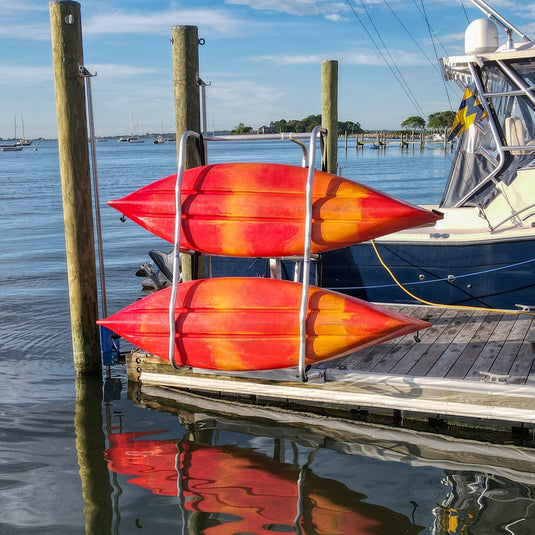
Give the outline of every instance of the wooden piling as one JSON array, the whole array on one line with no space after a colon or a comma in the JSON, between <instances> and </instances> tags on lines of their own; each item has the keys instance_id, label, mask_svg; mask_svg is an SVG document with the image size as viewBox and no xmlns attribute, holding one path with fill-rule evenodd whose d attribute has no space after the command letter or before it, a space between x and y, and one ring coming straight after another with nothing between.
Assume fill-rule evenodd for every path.
<instances>
[{"instance_id":1,"label":"wooden piling","mask_svg":"<svg viewBox=\"0 0 535 535\"><path fill-rule=\"evenodd\" d=\"M69 293L74 366L76 374L102 374L99 332L96 323L98 316L97 282L93 227L91 187L84 80L79 74L79 67L83 65L82 30L80 4L74 1L56 0L49 2L57 115L59 159L62 191Z\"/></svg>"},{"instance_id":2,"label":"wooden piling","mask_svg":"<svg viewBox=\"0 0 535 535\"><path fill-rule=\"evenodd\" d=\"M179 141L184 132L190 130L201 133L200 114L199 81L198 30L197 26L173 26L172 31L172 52L176 134L177 146L177 160L178 162ZM205 277L205 260L198 253L181 255L182 275L182 280L187 281ZM193 138L190 138L187 143L185 163L185 169L201 165L201 160Z\"/></svg>"},{"instance_id":3,"label":"wooden piling","mask_svg":"<svg viewBox=\"0 0 535 535\"><path fill-rule=\"evenodd\" d=\"M338 62L335 60L322 61L321 67L322 83L322 126L328 130L326 146L327 159L325 163L327 172L337 174L337 153L338 131L338 115L337 111L338 103Z\"/></svg>"}]
</instances>

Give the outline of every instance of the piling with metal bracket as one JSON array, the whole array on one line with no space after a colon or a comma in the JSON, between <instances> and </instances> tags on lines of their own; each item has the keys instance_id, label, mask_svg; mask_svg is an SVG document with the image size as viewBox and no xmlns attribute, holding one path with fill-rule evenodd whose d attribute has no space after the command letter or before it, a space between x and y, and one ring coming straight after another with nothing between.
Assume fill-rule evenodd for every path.
<instances>
[{"instance_id":1,"label":"piling with metal bracket","mask_svg":"<svg viewBox=\"0 0 535 535\"><path fill-rule=\"evenodd\" d=\"M199 72L199 60L198 49L199 43L198 30L197 26L173 26L172 31L172 52L176 134L177 146L177 161L178 159L178 142L183 134L189 130L201 133L199 86L200 81ZM182 273L182 280L185 281L203 278L205 273L205 265L204 258L196 253L181 256ZM195 139L189 139L186 151L185 169L201 165L200 156L194 145Z\"/></svg>"},{"instance_id":2,"label":"piling with metal bracket","mask_svg":"<svg viewBox=\"0 0 535 535\"><path fill-rule=\"evenodd\" d=\"M80 4L74 1L56 0L49 2L56 101L59 157L63 205L72 339L75 374L102 374L99 332L96 323L98 316L97 284L92 209L91 185L84 80L79 71L83 63L82 30Z\"/></svg>"},{"instance_id":3,"label":"piling with metal bracket","mask_svg":"<svg viewBox=\"0 0 535 535\"><path fill-rule=\"evenodd\" d=\"M332 173L337 174L337 154L338 132L338 62L335 60L322 61L321 68L321 82L322 104L322 126L328 130L326 145L326 171Z\"/></svg>"}]
</instances>

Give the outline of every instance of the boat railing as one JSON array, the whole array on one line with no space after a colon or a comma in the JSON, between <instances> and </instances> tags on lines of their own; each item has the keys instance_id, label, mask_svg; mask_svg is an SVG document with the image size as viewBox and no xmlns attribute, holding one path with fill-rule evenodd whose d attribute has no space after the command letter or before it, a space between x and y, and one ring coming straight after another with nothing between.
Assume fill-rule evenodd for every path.
<instances>
[{"instance_id":1,"label":"boat railing","mask_svg":"<svg viewBox=\"0 0 535 535\"><path fill-rule=\"evenodd\" d=\"M525 213L535 208L535 203L532 203L522 208L517 210L513 210L507 217L495 224L491 224L489 220L486 216L483 208L480 207L480 212L484 218L487 222L491 231L495 231L507 222L512 221L515 226L523 226L523 222L533 216L535 212L530 212L527 216ZM525 214L523 217L522 214Z\"/></svg>"}]
</instances>

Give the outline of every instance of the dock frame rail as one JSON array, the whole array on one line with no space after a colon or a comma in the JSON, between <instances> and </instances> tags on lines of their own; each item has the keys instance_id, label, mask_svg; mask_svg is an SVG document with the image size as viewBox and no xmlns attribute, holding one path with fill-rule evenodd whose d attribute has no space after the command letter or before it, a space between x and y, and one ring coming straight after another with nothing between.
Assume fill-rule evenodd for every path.
<instances>
[{"instance_id":1,"label":"dock frame rail","mask_svg":"<svg viewBox=\"0 0 535 535\"><path fill-rule=\"evenodd\" d=\"M303 151L303 166L308 168L306 187L305 224L302 264L302 289L299 318L300 334L298 370L299 378L302 382L307 382L306 351L306 326L310 277L312 226L312 214L313 206L312 191L316 154L316 140L320 138L320 144L323 150L323 137L327 135L327 129L316 125L309 136L309 146L307 154L305 143L289 138L293 141L298 142ZM182 134L179 143L177 170L177 176L175 186L175 217L173 251L172 287L169 305L169 359L174 369L180 368L175 359L175 339L176 335L175 314L176 297L179 280L180 250L180 240L182 213L181 208L181 196L182 180L185 167L185 159L186 143L189 137L193 137L203 143L202 135L194 131L188 130Z\"/></svg>"}]
</instances>

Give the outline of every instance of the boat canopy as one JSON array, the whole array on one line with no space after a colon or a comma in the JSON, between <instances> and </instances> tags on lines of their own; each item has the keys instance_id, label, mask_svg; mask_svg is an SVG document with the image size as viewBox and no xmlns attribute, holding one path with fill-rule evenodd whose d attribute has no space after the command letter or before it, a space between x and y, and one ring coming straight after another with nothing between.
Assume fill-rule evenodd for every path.
<instances>
[{"instance_id":1,"label":"boat canopy","mask_svg":"<svg viewBox=\"0 0 535 535\"><path fill-rule=\"evenodd\" d=\"M456 81L462 86L469 86L487 113L485 117L469 126L461 135L445 192L440 207L478 206L484 209L499 193L498 183L511 184L517 176L518 169L535 166L535 51L529 44L516 51L508 50L501 53L497 51L485 56L462 56L443 60L444 71L447 79Z\"/></svg>"}]
</instances>

